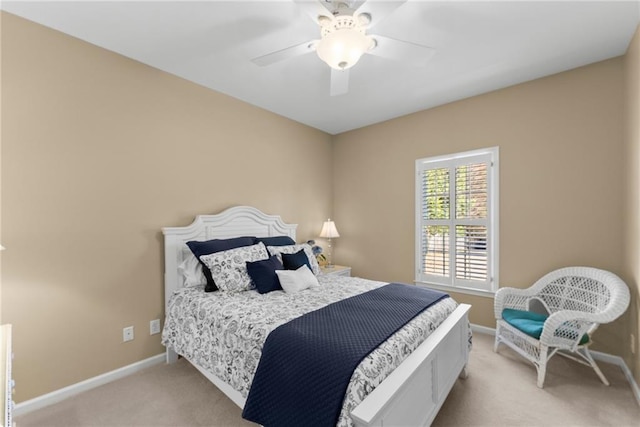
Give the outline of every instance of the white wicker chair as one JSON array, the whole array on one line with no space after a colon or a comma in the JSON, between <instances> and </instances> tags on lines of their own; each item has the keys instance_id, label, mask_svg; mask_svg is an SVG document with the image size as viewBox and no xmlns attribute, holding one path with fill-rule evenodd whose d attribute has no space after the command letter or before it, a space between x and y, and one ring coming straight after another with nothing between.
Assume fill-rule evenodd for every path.
<instances>
[{"instance_id":1,"label":"white wicker chair","mask_svg":"<svg viewBox=\"0 0 640 427\"><path fill-rule=\"evenodd\" d=\"M528 289L500 288L495 296L494 309L497 322L494 349L496 353L500 343L504 343L534 364L538 373L537 386L543 388L548 360L557 353L592 367L605 385L609 383L593 359L588 348L591 342L591 336L599 325L610 322L622 315L629 305L630 295L627 285L617 276L610 272L588 267L568 267L551 272L540 279ZM544 321L542 332L538 340L511 325L502 318L504 308L527 311L536 305L542 306L550 316ZM585 343L583 337L586 333L590 339ZM571 355L578 354L582 360Z\"/></svg>"}]
</instances>

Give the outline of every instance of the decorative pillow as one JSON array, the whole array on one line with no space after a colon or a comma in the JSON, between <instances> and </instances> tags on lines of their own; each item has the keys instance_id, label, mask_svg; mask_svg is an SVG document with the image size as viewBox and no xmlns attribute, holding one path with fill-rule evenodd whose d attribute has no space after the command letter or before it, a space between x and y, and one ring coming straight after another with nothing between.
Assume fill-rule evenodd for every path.
<instances>
[{"instance_id":1,"label":"decorative pillow","mask_svg":"<svg viewBox=\"0 0 640 427\"><path fill-rule=\"evenodd\" d=\"M203 266L202 271L206 279L206 284L205 291L208 292L216 291L218 289L211 275L210 271L207 267L201 260L201 256L228 250L231 249L248 246L255 244L255 237L237 237L239 238L221 239L216 239L205 241L190 241L186 244Z\"/></svg>"},{"instance_id":2,"label":"decorative pillow","mask_svg":"<svg viewBox=\"0 0 640 427\"><path fill-rule=\"evenodd\" d=\"M283 253L289 254L293 254L303 249L306 254L308 258L310 268L314 275L318 275L320 272L320 268L316 259L313 253L311 246L307 244L295 244L297 245L277 246L268 246L267 249L271 255L276 255L281 261Z\"/></svg>"},{"instance_id":3,"label":"decorative pillow","mask_svg":"<svg viewBox=\"0 0 640 427\"><path fill-rule=\"evenodd\" d=\"M304 265L308 266L311 271L311 268L308 257L304 250L301 250L293 254L281 253L282 261L285 270L296 270Z\"/></svg>"},{"instance_id":4,"label":"decorative pillow","mask_svg":"<svg viewBox=\"0 0 640 427\"><path fill-rule=\"evenodd\" d=\"M282 290L276 271L285 269L282 264L275 255L271 257L265 260L246 262L247 271L258 292L262 294L277 290Z\"/></svg>"},{"instance_id":5,"label":"decorative pillow","mask_svg":"<svg viewBox=\"0 0 640 427\"><path fill-rule=\"evenodd\" d=\"M179 273L183 275L185 279L184 286L188 286L207 285L207 280L203 273L203 267L199 260L195 258L190 251L186 256L185 260L182 262L178 268Z\"/></svg>"},{"instance_id":6,"label":"decorative pillow","mask_svg":"<svg viewBox=\"0 0 640 427\"><path fill-rule=\"evenodd\" d=\"M295 245L295 241L291 237L287 236L277 236L273 237L257 237L255 243L261 242L265 244L266 247L273 246L280 246Z\"/></svg>"},{"instance_id":7,"label":"decorative pillow","mask_svg":"<svg viewBox=\"0 0 640 427\"><path fill-rule=\"evenodd\" d=\"M246 262L268 259L269 256L263 243L259 243L251 246L246 246L202 256L200 259L210 271L213 279L219 290L229 292L238 292L253 289L252 282L247 270Z\"/></svg>"},{"instance_id":8,"label":"decorative pillow","mask_svg":"<svg viewBox=\"0 0 640 427\"><path fill-rule=\"evenodd\" d=\"M296 293L308 288L318 286L319 284L316 277L306 265L304 265L296 270L277 270L276 272L282 288L287 293Z\"/></svg>"}]
</instances>

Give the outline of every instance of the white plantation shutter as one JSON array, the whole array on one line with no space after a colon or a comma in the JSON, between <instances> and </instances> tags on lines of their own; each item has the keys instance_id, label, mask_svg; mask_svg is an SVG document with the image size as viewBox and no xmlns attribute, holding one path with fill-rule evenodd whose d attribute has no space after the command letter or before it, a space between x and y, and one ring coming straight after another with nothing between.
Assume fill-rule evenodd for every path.
<instances>
[{"instance_id":1,"label":"white plantation shutter","mask_svg":"<svg viewBox=\"0 0 640 427\"><path fill-rule=\"evenodd\" d=\"M416 263L417 267L416 282L421 283L481 291L495 291L497 267L497 148L493 148L435 158L421 159L416 162L416 229L418 233L416 240Z\"/></svg>"},{"instance_id":2,"label":"white plantation shutter","mask_svg":"<svg viewBox=\"0 0 640 427\"><path fill-rule=\"evenodd\" d=\"M421 185L423 197L422 210L422 216L426 221L421 225L424 238L421 243L422 247L422 267L424 271L434 275L449 277L449 261L450 203L450 172L448 168L435 168L421 174Z\"/></svg>"}]
</instances>

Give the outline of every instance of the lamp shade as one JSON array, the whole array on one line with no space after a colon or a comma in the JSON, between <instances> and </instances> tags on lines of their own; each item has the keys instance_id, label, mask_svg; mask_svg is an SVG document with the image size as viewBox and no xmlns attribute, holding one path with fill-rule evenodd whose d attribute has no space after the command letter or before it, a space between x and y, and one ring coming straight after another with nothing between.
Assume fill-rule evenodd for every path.
<instances>
[{"instance_id":1,"label":"lamp shade","mask_svg":"<svg viewBox=\"0 0 640 427\"><path fill-rule=\"evenodd\" d=\"M328 220L324 222L322 229L319 236L323 238L335 238L340 237L340 236L334 222L329 219Z\"/></svg>"},{"instance_id":2,"label":"lamp shade","mask_svg":"<svg viewBox=\"0 0 640 427\"><path fill-rule=\"evenodd\" d=\"M0 246L0 251L2 250L6 250L5 249L1 244Z\"/></svg>"}]
</instances>

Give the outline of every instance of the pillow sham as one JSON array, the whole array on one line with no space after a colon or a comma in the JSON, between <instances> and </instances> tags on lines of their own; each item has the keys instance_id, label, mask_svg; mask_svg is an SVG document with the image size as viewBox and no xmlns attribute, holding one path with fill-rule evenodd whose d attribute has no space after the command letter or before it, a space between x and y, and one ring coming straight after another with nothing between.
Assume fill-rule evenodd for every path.
<instances>
[{"instance_id":1,"label":"pillow sham","mask_svg":"<svg viewBox=\"0 0 640 427\"><path fill-rule=\"evenodd\" d=\"M259 243L255 245L246 246L201 256L200 259L210 271L214 281L220 291L231 292L238 292L253 289L253 286L247 270L246 262L268 259L269 256L263 243Z\"/></svg>"},{"instance_id":2,"label":"pillow sham","mask_svg":"<svg viewBox=\"0 0 640 427\"><path fill-rule=\"evenodd\" d=\"M294 254L302 249L307 256L309 263L310 268L314 275L318 275L320 272L320 268L310 245L305 243L306 244L301 244L282 246L268 246L267 249L271 255L276 255L282 261L282 253L290 254Z\"/></svg>"},{"instance_id":3,"label":"pillow sham","mask_svg":"<svg viewBox=\"0 0 640 427\"><path fill-rule=\"evenodd\" d=\"M281 253L283 268L289 270L296 270L302 266L307 265L311 271L308 257L302 248L301 250L293 254Z\"/></svg>"},{"instance_id":4,"label":"pillow sham","mask_svg":"<svg viewBox=\"0 0 640 427\"><path fill-rule=\"evenodd\" d=\"M203 267L202 270L206 280L205 292L210 292L218 290L214 280L208 267L201 261L201 256L237 248L248 246L255 244L255 238L247 236L248 237L242 237L226 239L214 239L206 241L190 241L186 244Z\"/></svg>"},{"instance_id":5,"label":"pillow sham","mask_svg":"<svg viewBox=\"0 0 640 427\"><path fill-rule=\"evenodd\" d=\"M282 289L287 293L296 293L308 288L319 286L319 282L308 266L304 265L296 270L277 270L276 272Z\"/></svg>"},{"instance_id":6,"label":"pillow sham","mask_svg":"<svg viewBox=\"0 0 640 427\"><path fill-rule=\"evenodd\" d=\"M255 239L255 243L261 242L265 244L265 246L280 246L295 245L295 241L291 237L282 235L284 236L264 237L258 237Z\"/></svg>"},{"instance_id":7,"label":"pillow sham","mask_svg":"<svg viewBox=\"0 0 640 427\"><path fill-rule=\"evenodd\" d=\"M276 256L272 256L266 260L252 261L246 262L247 271L249 276L255 287L260 294L263 294L277 290L282 290L276 271L285 269Z\"/></svg>"},{"instance_id":8,"label":"pillow sham","mask_svg":"<svg viewBox=\"0 0 640 427\"><path fill-rule=\"evenodd\" d=\"M185 259L178 268L178 272L183 275L184 279L184 286L188 286L207 285L207 280L203 273L203 267L199 260L190 252L186 253L185 251Z\"/></svg>"}]
</instances>

